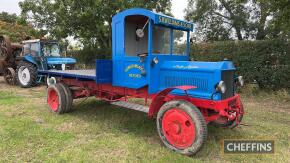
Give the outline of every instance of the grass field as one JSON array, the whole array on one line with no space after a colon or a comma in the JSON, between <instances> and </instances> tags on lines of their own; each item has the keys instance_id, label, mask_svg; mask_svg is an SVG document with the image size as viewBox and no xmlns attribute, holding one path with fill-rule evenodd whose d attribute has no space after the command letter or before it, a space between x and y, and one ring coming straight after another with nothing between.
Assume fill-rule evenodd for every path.
<instances>
[{"instance_id":1,"label":"grass field","mask_svg":"<svg viewBox=\"0 0 290 163\"><path fill-rule=\"evenodd\" d=\"M290 162L290 97L286 92L272 93L242 93L242 99L246 113L244 117L243 125L233 130L216 128L211 126L208 127L209 134L207 142L203 146L202 150L193 157L183 156L170 151L163 146L156 131L155 121L147 119L145 114L109 105L105 103L92 98L85 101L79 100L74 102L74 111L70 113L62 115L57 115L50 112L46 104L46 91L44 85L30 89L23 89L16 87L6 85L1 77L0 82L0 162L41 162L45 161L50 162ZM223 155L221 152L221 140L226 138L249 139L275 139L276 150L274 155Z\"/></svg>"}]
</instances>

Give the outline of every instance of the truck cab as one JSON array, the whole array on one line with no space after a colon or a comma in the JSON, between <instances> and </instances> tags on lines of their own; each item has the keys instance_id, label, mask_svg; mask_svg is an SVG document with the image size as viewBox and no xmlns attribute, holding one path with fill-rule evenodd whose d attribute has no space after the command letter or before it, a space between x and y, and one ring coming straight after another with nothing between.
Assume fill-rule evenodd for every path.
<instances>
[{"instance_id":1,"label":"truck cab","mask_svg":"<svg viewBox=\"0 0 290 163\"><path fill-rule=\"evenodd\" d=\"M193 97L207 99L220 100L232 97L235 93L235 68L232 62L228 61L214 62L204 62L190 61L189 57L190 43L189 38L194 25L192 23L183 21L155 12L143 9L128 9L114 16L112 20L113 70L113 85L118 86L139 89L143 87L148 87L148 93L153 94L170 87L185 85L193 85L198 88L188 91L189 95ZM184 95L183 91L177 90L172 93L177 94ZM223 94L217 89L223 89Z\"/></svg>"}]
</instances>

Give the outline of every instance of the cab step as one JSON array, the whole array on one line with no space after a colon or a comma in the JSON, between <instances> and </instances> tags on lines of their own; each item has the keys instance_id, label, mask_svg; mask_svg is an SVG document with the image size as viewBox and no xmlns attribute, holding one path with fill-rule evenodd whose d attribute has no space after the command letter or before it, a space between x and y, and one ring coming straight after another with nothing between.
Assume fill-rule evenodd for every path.
<instances>
[{"instance_id":1,"label":"cab step","mask_svg":"<svg viewBox=\"0 0 290 163\"><path fill-rule=\"evenodd\" d=\"M122 107L129 109L135 110L143 112L148 113L149 109L149 107L147 106L142 105L128 102L122 101L117 101L115 102L111 102L112 105L114 105Z\"/></svg>"}]
</instances>

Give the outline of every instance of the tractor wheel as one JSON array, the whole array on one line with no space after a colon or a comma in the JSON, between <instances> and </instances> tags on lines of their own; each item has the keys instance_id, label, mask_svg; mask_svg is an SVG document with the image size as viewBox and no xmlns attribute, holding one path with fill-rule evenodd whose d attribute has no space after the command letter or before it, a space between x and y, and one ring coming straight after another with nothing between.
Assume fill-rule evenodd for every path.
<instances>
[{"instance_id":1,"label":"tractor wheel","mask_svg":"<svg viewBox=\"0 0 290 163\"><path fill-rule=\"evenodd\" d=\"M161 107L157 115L157 128L159 135L165 146L179 153L190 156L194 154L200 150L207 137L207 126L202 114L195 106L190 103L186 101L180 100L174 100L166 103Z\"/></svg>"},{"instance_id":2,"label":"tractor wheel","mask_svg":"<svg viewBox=\"0 0 290 163\"><path fill-rule=\"evenodd\" d=\"M19 85L23 88L27 88L35 86L37 82L37 67L34 65L30 63L23 61L22 61L18 64L17 69L17 81Z\"/></svg>"},{"instance_id":3,"label":"tractor wheel","mask_svg":"<svg viewBox=\"0 0 290 163\"><path fill-rule=\"evenodd\" d=\"M4 74L4 78L7 84L14 85L16 84L16 74L14 69L10 67L6 69L5 68Z\"/></svg>"},{"instance_id":4,"label":"tractor wheel","mask_svg":"<svg viewBox=\"0 0 290 163\"><path fill-rule=\"evenodd\" d=\"M68 112L72 110L73 99L71 90L70 89L67 85L63 83L59 83L59 84L62 88L64 91L66 99L66 103L65 112Z\"/></svg>"},{"instance_id":5,"label":"tractor wheel","mask_svg":"<svg viewBox=\"0 0 290 163\"><path fill-rule=\"evenodd\" d=\"M226 117L219 117L218 119L210 123L212 125L216 127L223 128L227 128L232 129L238 126L238 124L236 120L236 119L229 121L228 121ZM239 114L238 120L240 124L240 122L241 122L243 118L243 114ZM244 112L243 106L241 109L241 112Z\"/></svg>"},{"instance_id":6,"label":"tractor wheel","mask_svg":"<svg viewBox=\"0 0 290 163\"><path fill-rule=\"evenodd\" d=\"M66 105L67 101L66 100L66 96L64 90L60 84L56 84L54 85L50 85L47 90L47 101L48 105L52 112L59 114L65 113L66 109Z\"/></svg>"}]
</instances>

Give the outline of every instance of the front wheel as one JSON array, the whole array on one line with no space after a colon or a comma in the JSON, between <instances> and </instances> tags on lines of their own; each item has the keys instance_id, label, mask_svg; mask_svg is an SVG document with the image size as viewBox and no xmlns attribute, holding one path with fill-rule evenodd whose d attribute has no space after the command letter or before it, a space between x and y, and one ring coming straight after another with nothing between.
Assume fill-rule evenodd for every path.
<instances>
[{"instance_id":1,"label":"front wheel","mask_svg":"<svg viewBox=\"0 0 290 163\"><path fill-rule=\"evenodd\" d=\"M17 69L17 81L19 85L23 88L27 88L35 86L37 82L37 67L34 65L30 63L23 61L22 61L18 64Z\"/></svg>"},{"instance_id":2,"label":"front wheel","mask_svg":"<svg viewBox=\"0 0 290 163\"><path fill-rule=\"evenodd\" d=\"M157 115L157 128L159 135L165 146L179 153L184 154L189 156L194 154L200 150L207 137L207 126L202 114L195 106L190 103L186 101L180 100L174 100L166 103L161 107Z\"/></svg>"}]
</instances>

